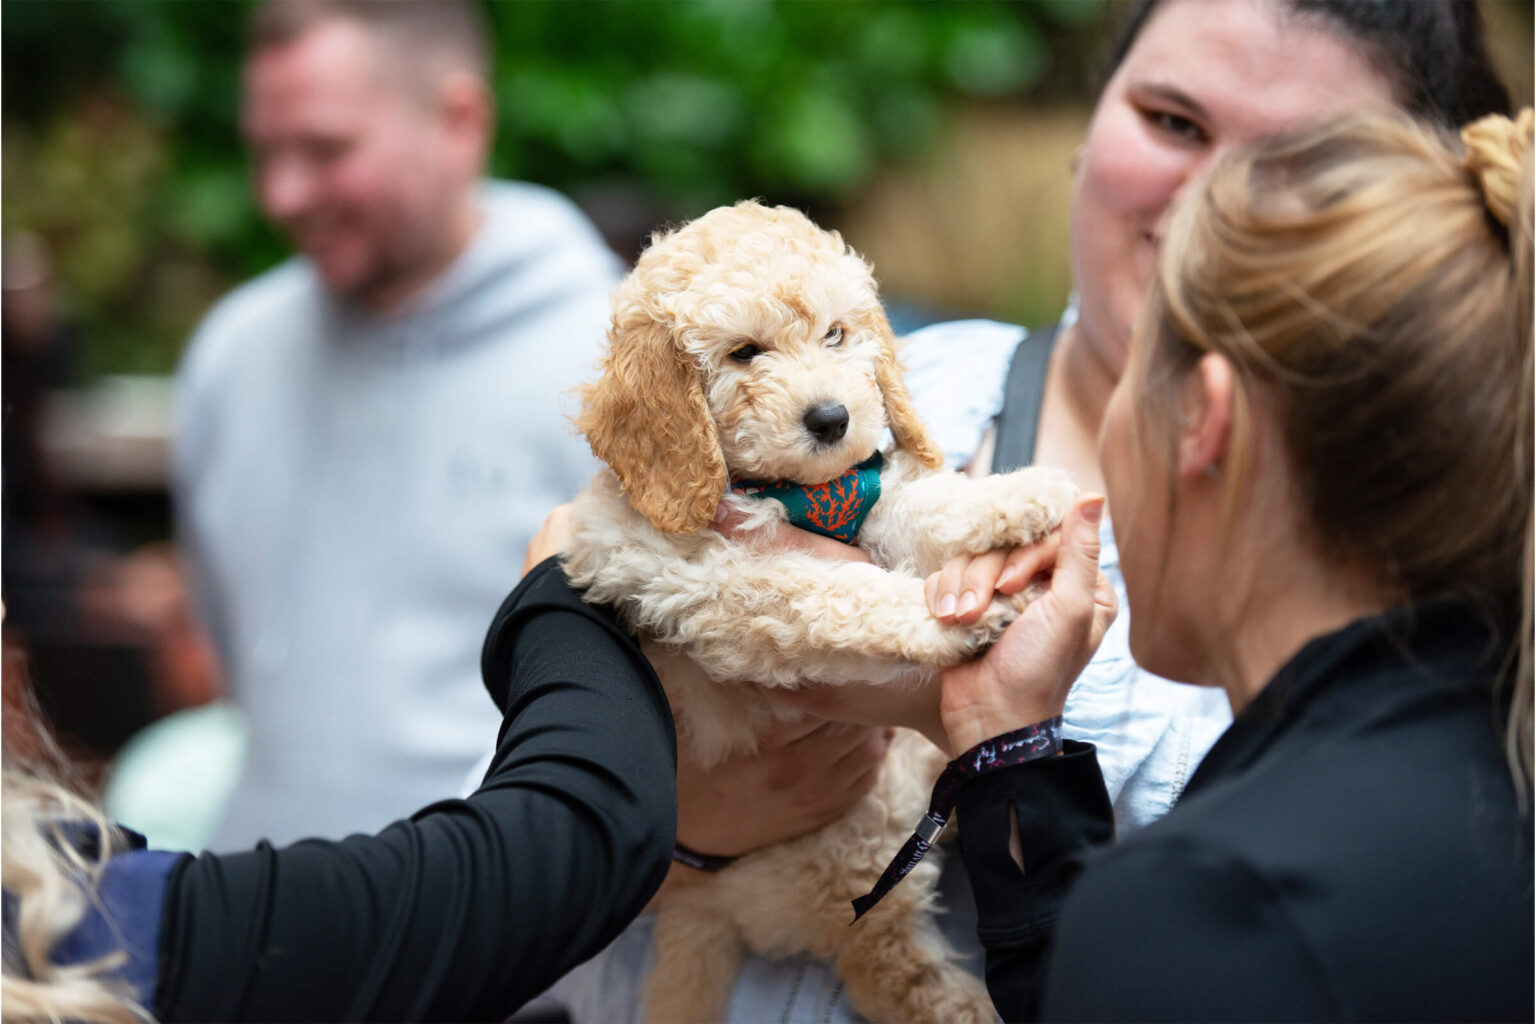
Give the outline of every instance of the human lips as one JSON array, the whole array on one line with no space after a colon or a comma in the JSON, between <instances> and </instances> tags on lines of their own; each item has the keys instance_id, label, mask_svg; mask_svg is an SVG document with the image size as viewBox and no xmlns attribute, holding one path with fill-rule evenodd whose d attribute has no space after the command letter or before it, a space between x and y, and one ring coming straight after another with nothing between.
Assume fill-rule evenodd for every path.
<instances>
[{"instance_id":1,"label":"human lips","mask_svg":"<svg viewBox=\"0 0 1536 1024\"><path fill-rule=\"evenodd\" d=\"M336 250L345 241L345 231L335 223L321 225L309 224L293 232L294 243L301 251L317 256Z\"/></svg>"}]
</instances>

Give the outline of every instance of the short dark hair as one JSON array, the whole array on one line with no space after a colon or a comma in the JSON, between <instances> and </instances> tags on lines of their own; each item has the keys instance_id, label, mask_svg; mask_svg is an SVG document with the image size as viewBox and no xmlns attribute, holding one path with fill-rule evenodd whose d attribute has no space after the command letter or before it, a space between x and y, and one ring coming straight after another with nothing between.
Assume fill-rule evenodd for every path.
<instances>
[{"instance_id":1,"label":"short dark hair","mask_svg":"<svg viewBox=\"0 0 1536 1024\"><path fill-rule=\"evenodd\" d=\"M448 56L454 63L489 81L491 65L491 36L483 10L475 0L265 0L256 8L249 25L249 48L253 52L290 43L325 21L347 19L412 51L421 52L423 48Z\"/></svg>"},{"instance_id":2,"label":"short dark hair","mask_svg":"<svg viewBox=\"0 0 1536 1024\"><path fill-rule=\"evenodd\" d=\"M1352 44L1390 83L1399 106L1417 118L1455 129L1488 114L1510 114L1509 94L1495 70L1487 50L1479 5L1468 0L1280 0L1281 11L1312 23ZM1099 84L1101 89L1128 54L1160 0L1137 0L1122 24Z\"/></svg>"}]
</instances>

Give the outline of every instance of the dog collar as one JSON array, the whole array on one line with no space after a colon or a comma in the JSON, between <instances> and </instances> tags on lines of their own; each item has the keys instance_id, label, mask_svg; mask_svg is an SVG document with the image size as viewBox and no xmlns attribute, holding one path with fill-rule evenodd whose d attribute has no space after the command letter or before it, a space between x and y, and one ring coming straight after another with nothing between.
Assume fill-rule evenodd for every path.
<instances>
[{"instance_id":1,"label":"dog collar","mask_svg":"<svg viewBox=\"0 0 1536 1024\"><path fill-rule=\"evenodd\" d=\"M702 853L676 841L672 856L673 860L700 871L709 872L718 872L729 866L740 858L733 856L719 856Z\"/></svg>"},{"instance_id":2,"label":"dog collar","mask_svg":"<svg viewBox=\"0 0 1536 1024\"><path fill-rule=\"evenodd\" d=\"M731 483L732 489L745 495L773 499L784 504L791 524L846 543L853 543L862 524L880 496L880 471L883 465L883 456L877 450L871 457L834 479L816 485L806 485L788 482L740 481Z\"/></svg>"}]
</instances>

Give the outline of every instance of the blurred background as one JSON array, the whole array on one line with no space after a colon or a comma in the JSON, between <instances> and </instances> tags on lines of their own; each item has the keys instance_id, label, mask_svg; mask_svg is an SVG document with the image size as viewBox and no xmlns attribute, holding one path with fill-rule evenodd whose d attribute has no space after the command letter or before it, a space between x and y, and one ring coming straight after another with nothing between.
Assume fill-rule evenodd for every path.
<instances>
[{"instance_id":1,"label":"blurred background","mask_svg":"<svg viewBox=\"0 0 1536 1024\"><path fill-rule=\"evenodd\" d=\"M204 643L189 618L170 538L166 469L171 374L194 323L223 292L284 258L287 250L255 213L237 126L239 70L248 3L224 0L2 0L0 14L3 55L3 129L4 555L7 646L25 646L37 696L92 781L133 733L171 711L207 703L221 691ZM798 0L503 0L487 5L496 36L499 127L493 174L543 183L572 195L627 260L653 229L748 195L801 207L870 257L901 325L961 315L1032 323L1054 320L1066 299L1068 161L1081 136L1119 0ZM1531 0L1482 0L1493 48L1518 106L1532 98ZM6 657L7 706L23 701L17 660Z\"/></svg>"}]
</instances>

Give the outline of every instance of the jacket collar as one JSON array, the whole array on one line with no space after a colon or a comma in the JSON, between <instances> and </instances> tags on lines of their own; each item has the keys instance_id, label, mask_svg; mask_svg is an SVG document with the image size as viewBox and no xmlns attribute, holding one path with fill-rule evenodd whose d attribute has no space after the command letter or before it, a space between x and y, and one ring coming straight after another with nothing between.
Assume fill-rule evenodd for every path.
<instances>
[{"instance_id":1,"label":"jacket collar","mask_svg":"<svg viewBox=\"0 0 1536 1024\"><path fill-rule=\"evenodd\" d=\"M1184 794L1196 793L1220 779L1244 773L1284 735L1318 712L1330 721L1365 720L1382 717L1433 692L1490 693L1504 649L1499 629L1487 612L1460 598L1444 597L1394 608L1307 642L1255 697L1211 749L1189 781Z\"/></svg>"}]
</instances>

